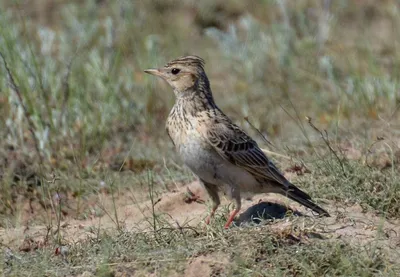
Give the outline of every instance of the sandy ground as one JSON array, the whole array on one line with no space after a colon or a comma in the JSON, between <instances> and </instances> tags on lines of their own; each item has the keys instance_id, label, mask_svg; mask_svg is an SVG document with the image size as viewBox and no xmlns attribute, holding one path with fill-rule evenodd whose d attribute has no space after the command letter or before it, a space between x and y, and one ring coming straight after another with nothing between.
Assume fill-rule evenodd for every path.
<instances>
[{"instance_id":1,"label":"sandy ground","mask_svg":"<svg viewBox=\"0 0 400 277\"><path fill-rule=\"evenodd\" d=\"M344 208L332 203L319 203L331 213L332 217L328 218L318 218L299 205L283 197L273 194L262 194L254 197L250 200L243 199L243 206L241 214L236 221L237 224L245 224L263 213L267 219L269 215L279 219L268 224L269 228L278 231L290 228L294 225L311 229L327 239L338 239L357 244L363 244L373 241L378 242L380 247L388 247L395 250L400 244L400 226L399 221L392 221L385 220L371 213L364 213L359 205ZM187 200L188 188L194 194L207 201L208 197L198 181L181 187L176 191L163 194L156 202L154 207L156 213L168 214L169 221L177 226L189 225L196 226L203 223L208 214L209 208L206 203L191 202ZM65 241L71 243L86 239L91 236L95 236L95 231L101 226L101 230L115 230L116 226L115 222L106 214L101 217L94 217L85 220L69 219L61 223L62 233ZM148 200L141 203L118 205L117 211L120 222L128 230L133 232L149 228L150 224L144 218L151 218L152 212L152 202ZM0 229L0 240L3 245L14 248L23 247L24 238L29 237L34 241L42 241L46 234L47 230L45 226L22 226L15 228ZM194 258L187 263L186 276L200 276L197 272L201 272L204 276L211 276L224 268L223 264L228 263L228 257L222 253L214 253ZM284 218L287 207L304 215ZM112 211L110 198L105 195L102 202L107 204ZM224 210L223 206L231 202L223 196L220 213ZM215 255L220 256L216 260Z\"/></svg>"},{"instance_id":2,"label":"sandy ground","mask_svg":"<svg viewBox=\"0 0 400 277\"><path fill-rule=\"evenodd\" d=\"M400 242L399 236L400 228L400 221L391 221L385 220L371 213L364 213L359 205L344 208L332 203L319 203L329 211L332 217L328 218L321 218L314 216L307 210L296 203L276 194L259 194L250 199L243 199L242 211L235 223L240 224L250 222L254 218L271 216L279 219L283 218L288 209L292 210L305 216L296 217L295 221L313 222L313 224L320 227L322 231L332 237L339 237L346 240L362 243L376 239L380 232L384 237L378 238L391 244ZM180 187L177 191L165 193L159 198L155 200L154 208L156 213L168 214L172 224L196 226L204 221L209 212L208 197L206 193L198 182L194 182L185 186ZM106 214L101 217L92 217L86 220L70 219L61 222L61 226L65 240L79 240L91 235L91 230L97 229L100 224L102 230L115 229L116 223ZM150 223L143 219L151 217L152 213L152 202L148 200L140 203L118 205L117 212L120 223L129 231L142 230ZM21 223L21 227L0 229L0 239L4 245L15 245L19 239L28 236L33 238L43 236L47 230L45 226L28 226ZM282 220L269 224L271 228L279 228L291 224L293 217ZM101 199L103 207L112 213L111 200L106 196ZM205 203L187 200L188 189L195 195L200 197ZM223 195L219 213L224 210L223 206L232 203ZM127 203L126 199L123 201L119 199L116 201Z\"/></svg>"}]
</instances>

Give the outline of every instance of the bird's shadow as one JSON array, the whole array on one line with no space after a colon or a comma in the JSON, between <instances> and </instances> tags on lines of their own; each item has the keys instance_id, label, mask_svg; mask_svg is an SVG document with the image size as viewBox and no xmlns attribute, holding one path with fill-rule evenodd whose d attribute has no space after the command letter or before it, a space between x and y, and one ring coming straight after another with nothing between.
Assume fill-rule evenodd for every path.
<instances>
[{"instance_id":1,"label":"bird's shadow","mask_svg":"<svg viewBox=\"0 0 400 277\"><path fill-rule=\"evenodd\" d=\"M305 215L297 211L293 211L286 206L276 203L270 202L261 202L257 204L250 207L244 212L240 215L238 219L236 219L233 223L238 226L242 224L249 223L254 223L259 224L262 220L266 220L281 219L290 214L297 216L303 216Z\"/></svg>"}]
</instances>

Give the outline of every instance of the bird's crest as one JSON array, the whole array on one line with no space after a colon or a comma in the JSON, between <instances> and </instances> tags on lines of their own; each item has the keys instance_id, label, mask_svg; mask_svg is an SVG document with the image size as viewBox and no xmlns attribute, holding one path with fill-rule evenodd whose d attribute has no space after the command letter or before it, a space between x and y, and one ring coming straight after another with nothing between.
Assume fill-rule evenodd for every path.
<instances>
[{"instance_id":1,"label":"bird's crest","mask_svg":"<svg viewBox=\"0 0 400 277\"><path fill-rule=\"evenodd\" d=\"M204 65L205 63L203 59L197 56L193 55L188 55L190 56L184 56L173 60L166 64L166 67L171 67L178 64L188 66L194 66L199 67L204 70Z\"/></svg>"}]
</instances>

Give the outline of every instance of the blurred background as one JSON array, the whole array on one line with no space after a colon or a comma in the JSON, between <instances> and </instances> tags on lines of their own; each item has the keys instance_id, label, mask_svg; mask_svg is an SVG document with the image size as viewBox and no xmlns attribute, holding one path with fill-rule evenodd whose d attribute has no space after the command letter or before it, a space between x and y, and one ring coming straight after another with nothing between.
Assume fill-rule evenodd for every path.
<instances>
[{"instance_id":1,"label":"blurred background","mask_svg":"<svg viewBox=\"0 0 400 277\"><path fill-rule=\"evenodd\" d=\"M346 157L358 159L371 150L370 146L380 139L387 139L389 147L377 146L374 150L393 160L399 148L399 132L400 6L397 0L368 1L354 0L319 1L313 0L261 0L248 2L235 0L197 1L188 0L114 1L101 0L93 1L38 0L34 1L0 1L0 50L2 57L0 68L0 173L3 190L2 212L13 212L12 202L19 197L14 185L21 182L33 185L43 184L51 172L63 178L62 187L79 195L93 182L95 191L99 189L98 180L107 179L111 171L133 170L135 178L150 168L159 173L158 182L167 186L170 182L185 181L193 177L176 160L172 145L164 131L164 122L174 102L174 96L167 84L144 74L143 69L160 66L177 57L188 54L198 55L206 61L206 69L218 105L236 122L256 138L262 146L285 155L312 160L322 156L314 155L318 145L326 146L319 133L308 124L306 116L321 130L327 130L333 143L346 150ZM273 142L274 148L264 141L259 132ZM388 160L384 158L380 166L384 167ZM82 190L81 179L87 182Z\"/></svg>"},{"instance_id":2,"label":"blurred background","mask_svg":"<svg viewBox=\"0 0 400 277\"><path fill-rule=\"evenodd\" d=\"M206 267L216 276L399 276L400 177L399 173L400 155L400 5L398 0L201 0L151 0L145 1L123 0L0 0L0 245L5 257L0 269L14 276L131 276L144 276L200 276ZM195 184L193 175L182 165L164 129L165 121L175 99L171 88L163 81L145 74L142 70L162 66L168 61L187 54L203 57L216 102L222 110L257 141L290 180L311 195L316 202L331 213L331 218L298 217L265 226L221 229L230 207L225 197L213 223L207 227L201 224L207 213L207 203L192 203L199 191L188 192L186 184ZM257 202L246 201L244 205L255 207ZM125 275L119 274L123 267L130 269ZM268 199L280 201L273 195Z\"/></svg>"}]
</instances>

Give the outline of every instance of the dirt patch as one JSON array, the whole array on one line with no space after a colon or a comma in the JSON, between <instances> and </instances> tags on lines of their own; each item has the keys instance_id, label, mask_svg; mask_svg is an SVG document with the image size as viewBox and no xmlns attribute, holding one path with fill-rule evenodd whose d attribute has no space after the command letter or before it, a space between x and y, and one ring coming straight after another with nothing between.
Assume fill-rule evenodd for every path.
<instances>
[{"instance_id":1,"label":"dirt patch","mask_svg":"<svg viewBox=\"0 0 400 277\"><path fill-rule=\"evenodd\" d=\"M222 253L211 253L213 254L199 256L192 259L187 263L187 266L185 271L184 276L199 277L210 276L220 276L224 271L224 269L229 262L229 258L226 254Z\"/></svg>"},{"instance_id":2,"label":"dirt patch","mask_svg":"<svg viewBox=\"0 0 400 277\"><path fill-rule=\"evenodd\" d=\"M329 218L319 218L310 214L310 212L285 198L272 194L261 194L247 200L243 200L243 211L236 223L247 224L253 222L253 218L260 217L260 210L269 214L274 214L277 220L268 223L268 228L279 233L289 232L294 233L298 230L307 230L319 237L326 239L342 240L352 244L363 245L370 242L376 242L378 246L393 249L400 245L400 222L387 220L370 213L365 213L359 205L347 207L340 206L334 203L322 204L333 216ZM166 219L170 221L173 226L197 226L202 223L209 210L207 205L201 201L187 201L188 194L195 195L204 200L208 200L206 193L198 182L194 182L186 186L182 186L174 192L167 192L154 201L154 212L159 215L164 213ZM93 217L83 220L67 218L60 225L63 241L67 244L77 242L97 235L99 230L103 232L114 231L117 226L112 208L112 202L109 195L103 195L99 200L106 213L100 217ZM121 197L116 200L119 225L132 232L145 230L151 227L153 210L152 202L148 200L138 203L128 204L128 200ZM8 247L25 251L30 251L25 246L28 238L33 250L39 245L46 245L45 238L49 231L45 226L30 226L27 221L24 226L0 229L0 240L2 244ZM188 261L185 276L217 276L229 259L224 253L214 253L196 257ZM295 216L283 217L288 210L289 205L295 213L302 216ZM223 196L221 205L226 205L231 202Z\"/></svg>"}]
</instances>

